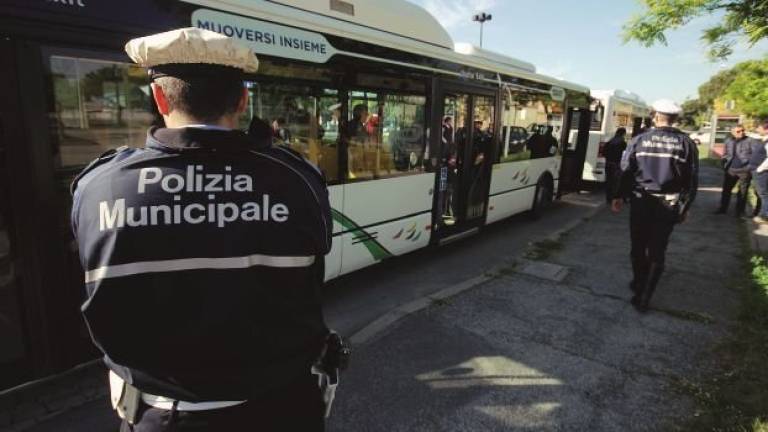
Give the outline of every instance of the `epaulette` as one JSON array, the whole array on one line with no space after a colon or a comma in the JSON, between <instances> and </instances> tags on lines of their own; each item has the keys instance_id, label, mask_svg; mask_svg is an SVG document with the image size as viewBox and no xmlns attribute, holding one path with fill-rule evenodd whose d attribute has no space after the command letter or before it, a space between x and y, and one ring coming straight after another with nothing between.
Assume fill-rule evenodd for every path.
<instances>
[{"instance_id":1,"label":"epaulette","mask_svg":"<svg viewBox=\"0 0 768 432\"><path fill-rule=\"evenodd\" d=\"M92 161L74 178L70 186L70 194L73 196L79 181L83 176L97 167L111 160L118 154L128 149L128 146L123 146L116 148L108 150Z\"/></svg>"}]
</instances>

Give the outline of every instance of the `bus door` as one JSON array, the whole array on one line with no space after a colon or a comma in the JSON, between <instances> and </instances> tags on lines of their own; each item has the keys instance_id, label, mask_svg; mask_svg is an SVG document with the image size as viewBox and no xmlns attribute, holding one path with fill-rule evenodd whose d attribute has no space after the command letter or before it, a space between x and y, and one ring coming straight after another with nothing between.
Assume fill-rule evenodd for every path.
<instances>
[{"instance_id":1,"label":"bus door","mask_svg":"<svg viewBox=\"0 0 768 432\"><path fill-rule=\"evenodd\" d=\"M441 123L435 130L440 130L440 172L438 180L437 208L435 225L438 239L443 240L460 235L468 231L476 231L485 219L493 149L494 125L496 106L496 97L492 94L475 94L446 90L441 95L442 108L436 120Z\"/></svg>"},{"instance_id":2,"label":"bus door","mask_svg":"<svg viewBox=\"0 0 768 432\"><path fill-rule=\"evenodd\" d=\"M586 108L569 108L564 134L564 144L558 192L559 197L564 193L576 191L580 189L585 160L589 141L589 134L591 119L593 112Z\"/></svg>"},{"instance_id":3,"label":"bus door","mask_svg":"<svg viewBox=\"0 0 768 432\"><path fill-rule=\"evenodd\" d=\"M0 101L4 101L0 106L0 340L2 344L0 351L0 390L14 386L30 378L30 360L25 338L26 328L24 320L25 312L23 308L21 274L23 273L17 233L14 222L10 168L12 164L8 157L9 146L17 137L12 134L12 126L19 123L19 109L16 103L18 96L15 77L15 52L13 44L7 40L0 42L0 54L6 59L0 67L0 80L7 85L0 86Z\"/></svg>"},{"instance_id":4,"label":"bus door","mask_svg":"<svg viewBox=\"0 0 768 432\"><path fill-rule=\"evenodd\" d=\"M631 136L633 137L641 133L643 124L643 117L634 117L633 119L632 132Z\"/></svg>"}]
</instances>

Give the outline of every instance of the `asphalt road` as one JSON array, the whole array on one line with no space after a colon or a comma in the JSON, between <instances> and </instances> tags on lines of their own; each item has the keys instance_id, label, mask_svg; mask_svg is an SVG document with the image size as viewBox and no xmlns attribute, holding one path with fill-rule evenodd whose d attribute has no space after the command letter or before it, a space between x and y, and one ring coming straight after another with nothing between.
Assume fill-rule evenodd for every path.
<instances>
[{"instance_id":1,"label":"asphalt road","mask_svg":"<svg viewBox=\"0 0 768 432\"><path fill-rule=\"evenodd\" d=\"M355 349L352 364L343 376L328 429L335 432L441 431L446 432L511 431L586 431L597 432L678 430L695 411L694 401L679 383L694 383L711 372L714 347L728 334L738 309L740 294L732 284L743 268L744 221L731 215L712 215L720 196L721 170L705 167L702 171L700 192L687 222L676 227L669 246L665 271L647 314L640 314L629 304L631 271L628 254L628 209L616 216L604 207L566 235L537 260L516 260L488 275L485 281L454 297L431 303L424 309L393 324ZM504 240L524 235L503 236L496 233L479 239L460 269L480 268L496 254L514 255L520 245ZM441 268L443 257L439 255L433 268Z\"/></svg>"},{"instance_id":2,"label":"asphalt road","mask_svg":"<svg viewBox=\"0 0 768 432\"><path fill-rule=\"evenodd\" d=\"M396 307L476 276L508 261L511 255L517 255L526 250L530 243L537 241L573 222L584 218L602 202L602 194L569 194L556 203L539 220L533 220L525 213L486 227L475 236L440 247L424 249L345 276L329 283L324 295L326 319L330 327L345 335L350 335ZM34 432L114 431L117 427L117 422L107 400L99 400L87 404L41 423L27 430Z\"/></svg>"},{"instance_id":3,"label":"asphalt road","mask_svg":"<svg viewBox=\"0 0 768 432\"><path fill-rule=\"evenodd\" d=\"M428 248L390 260L332 281L326 289L325 302L326 318L330 326L344 335L350 335L390 310L409 302L474 277L507 262L511 256L524 252L531 243L542 239L576 220L581 220L602 203L602 194L567 194L538 220L533 220L525 213L483 228L480 233L469 238L440 247Z\"/></svg>"}]
</instances>

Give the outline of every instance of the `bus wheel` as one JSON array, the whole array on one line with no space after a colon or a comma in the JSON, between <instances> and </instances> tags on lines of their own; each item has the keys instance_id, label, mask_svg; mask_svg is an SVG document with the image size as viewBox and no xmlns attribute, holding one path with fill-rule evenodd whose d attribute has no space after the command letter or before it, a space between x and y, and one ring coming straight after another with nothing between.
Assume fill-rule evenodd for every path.
<instances>
[{"instance_id":1,"label":"bus wheel","mask_svg":"<svg viewBox=\"0 0 768 432\"><path fill-rule=\"evenodd\" d=\"M546 176L539 179L537 184L533 203L530 214L532 218L536 219L540 218L553 201L554 188L552 180Z\"/></svg>"}]
</instances>

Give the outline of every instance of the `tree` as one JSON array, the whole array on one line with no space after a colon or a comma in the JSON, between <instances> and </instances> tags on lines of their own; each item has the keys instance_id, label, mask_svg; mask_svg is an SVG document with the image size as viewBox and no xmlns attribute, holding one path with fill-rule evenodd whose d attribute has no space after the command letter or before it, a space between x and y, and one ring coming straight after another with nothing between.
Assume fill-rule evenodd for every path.
<instances>
[{"instance_id":1,"label":"tree","mask_svg":"<svg viewBox=\"0 0 768 432\"><path fill-rule=\"evenodd\" d=\"M741 63L734 68L738 68L738 72L732 81L725 90L724 95L725 98L735 100L738 111L752 117L763 118L768 117L768 59L757 61L750 61Z\"/></svg>"},{"instance_id":2,"label":"tree","mask_svg":"<svg viewBox=\"0 0 768 432\"><path fill-rule=\"evenodd\" d=\"M703 121L706 121L709 110L709 105L702 103L700 99L694 99L690 100L686 100L681 106L683 110L679 120L684 127L693 128L701 125Z\"/></svg>"},{"instance_id":3,"label":"tree","mask_svg":"<svg viewBox=\"0 0 768 432\"><path fill-rule=\"evenodd\" d=\"M768 0L639 0L646 7L642 13L634 16L624 25L623 39L625 43L634 40L647 47L660 43L666 46L667 40L665 32L685 26L693 19L715 13L722 12L722 18L718 24L705 30L701 38L709 45L709 55L711 59L723 59L732 54L734 46L740 37L745 37L751 46L768 37Z\"/></svg>"},{"instance_id":4,"label":"tree","mask_svg":"<svg viewBox=\"0 0 768 432\"><path fill-rule=\"evenodd\" d=\"M732 83L739 73L741 63L731 68L721 71L714 75L706 82L698 88L699 98L701 105L708 107L712 107L716 99L722 97L729 85Z\"/></svg>"}]
</instances>

